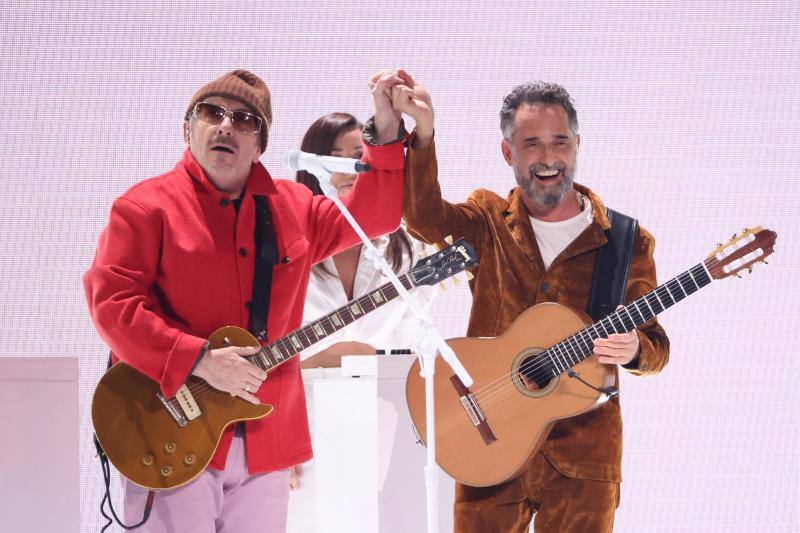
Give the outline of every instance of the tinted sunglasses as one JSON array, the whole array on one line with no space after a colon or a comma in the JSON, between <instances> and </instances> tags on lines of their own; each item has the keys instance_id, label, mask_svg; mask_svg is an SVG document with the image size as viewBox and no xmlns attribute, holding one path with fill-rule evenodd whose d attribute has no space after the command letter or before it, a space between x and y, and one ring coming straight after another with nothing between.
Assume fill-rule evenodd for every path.
<instances>
[{"instance_id":1,"label":"tinted sunglasses","mask_svg":"<svg viewBox=\"0 0 800 533\"><path fill-rule=\"evenodd\" d=\"M199 102L194 106L193 114L199 119L212 125L218 125L222 123L226 116L230 118L232 126L240 133L249 135L257 133L260 131L262 124L262 119L254 114L244 111L231 111L222 106L205 102Z\"/></svg>"}]
</instances>

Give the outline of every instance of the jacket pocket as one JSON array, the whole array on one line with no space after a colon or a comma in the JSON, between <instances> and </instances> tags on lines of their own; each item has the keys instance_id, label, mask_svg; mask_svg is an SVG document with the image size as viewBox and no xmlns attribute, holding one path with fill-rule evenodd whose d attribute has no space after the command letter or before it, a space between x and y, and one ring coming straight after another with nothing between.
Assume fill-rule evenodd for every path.
<instances>
[{"instance_id":1,"label":"jacket pocket","mask_svg":"<svg viewBox=\"0 0 800 533\"><path fill-rule=\"evenodd\" d=\"M306 237L301 235L287 244L281 252L278 264L272 269L276 272L288 271L302 265L306 259L310 245Z\"/></svg>"}]
</instances>

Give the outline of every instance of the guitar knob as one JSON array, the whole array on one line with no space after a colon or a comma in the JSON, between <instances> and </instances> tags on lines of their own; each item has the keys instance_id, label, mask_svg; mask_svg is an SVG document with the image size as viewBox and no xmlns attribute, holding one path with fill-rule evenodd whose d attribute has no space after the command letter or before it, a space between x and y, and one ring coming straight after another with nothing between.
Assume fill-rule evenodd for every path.
<instances>
[{"instance_id":1,"label":"guitar knob","mask_svg":"<svg viewBox=\"0 0 800 533\"><path fill-rule=\"evenodd\" d=\"M141 461L144 466L150 466L153 464L154 460L154 456L150 454L148 454L143 457Z\"/></svg>"},{"instance_id":2,"label":"guitar knob","mask_svg":"<svg viewBox=\"0 0 800 533\"><path fill-rule=\"evenodd\" d=\"M448 235L444 237L444 241L449 245L453 244L453 237L452 235Z\"/></svg>"},{"instance_id":3,"label":"guitar knob","mask_svg":"<svg viewBox=\"0 0 800 533\"><path fill-rule=\"evenodd\" d=\"M177 446L175 442L169 442L165 444L163 448L166 453L169 454L173 453L176 449Z\"/></svg>"},{"instance_id":4,"label":"guitar knob","mask_svg":"<svg viewBox=\"0 0 800 533\"><path fill-rule=\"evenodd\" d=\"M168 465L164 465L161 469L161 473L163 477L168 477L171 475L173 471L173 467L171 465L167 464Z\"/></svg>"},{"instance_id":5,"label":"guitar knob","mask_svg":"<svg viewBox=\"0 0 800 533\"><path fill-rule=\"evenodd\" d=\"M191 466L195 463L196 459L196 455L193 453L189 453L184 457L184 461L183 461L186 466Z\"/></svg>"}]
</instances>

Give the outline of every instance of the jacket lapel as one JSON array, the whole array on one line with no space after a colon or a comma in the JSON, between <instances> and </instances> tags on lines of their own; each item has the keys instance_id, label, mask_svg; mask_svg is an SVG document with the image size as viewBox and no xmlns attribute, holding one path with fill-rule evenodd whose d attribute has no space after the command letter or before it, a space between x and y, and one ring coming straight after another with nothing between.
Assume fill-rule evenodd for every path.
<instances>
[{"instance_id":1,"label":"jacket lapel","mask_svg":"<svg viewBox=\"0 0 800 533\"><path fill-rule=\"evenodd\" d=\"M287 204L285 199L278 191L270 175L261 163L256 163L250 177L247 188L254 194L260 194L266 196L270 208L273 226L276 232L279 251L281 258L288 257L293 260L289 253L289 249L293 243L303 237L300 227L294 212Z\"/></svg>"},{"instance_id":2,"label":"jacket lapel","mask_svg":"<svg viewBox=\"0 0 800 533\"><path fill-rule=\"evenodd\" d=\"M593 213L593 222L554 259L550 267L551 269L571 258L601 247L608 242L604 231L610 228L610 223L606 214L606 209L599 197L587 188L574 183L574 188L588 198L592 205Z\"/></svg>"},{"instance_id":3,"label":"jacket lapel","mask_svg":"<svg viewBox=\"0 0 800 533\"><path fill-rule=\"evenodd\" d=\"M545 269L530 219L527 211L522 200L521 190L517 187L511 191L508 200L509 206L504 214L507 227L515 243L528 259L537 272L544 276ZM593 209L593 223L561 252L553 261L550 268L562 263L571 258L600 247L607 242L604 231L610 227L610 223L606 214L606 210L599 197L586 187L575 184L575 189L589 198Z\"/></svg>"},{"instance_id":4,"label":"jacket lapel","mask_svg":"<svg viewBox=\"0 0 800 533\"><path fill-rule=\"evenodd\" d=\"M529 216L522 200L521 190L517 187L510 192L508 200L510 204L504 214L507 227L514 241L517 246L529 260L533 267L540 276L544 275L545 269L543 262Z\"/></svg>"}]
</instances>

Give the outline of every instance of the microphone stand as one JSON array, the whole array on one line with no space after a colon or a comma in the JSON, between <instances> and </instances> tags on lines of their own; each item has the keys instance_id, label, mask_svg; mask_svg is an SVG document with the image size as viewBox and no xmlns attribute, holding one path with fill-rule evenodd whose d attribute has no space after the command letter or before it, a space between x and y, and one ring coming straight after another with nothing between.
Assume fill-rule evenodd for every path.
<instances>
[{"instance_id":1,"label":"microphone stand","mask_svg":"<svg viewBox=\"0 0 800 533\"><path fill-rule=\"evenodd\" d=\"M339 198L336 190L330 181L332 173L320 162L316 161L312 164L308 162L306 170L317 177L321 189L326 196L333 201L361 239L366 249L366 255L381 272L387 277L423 327L423 334L418 344L417 355L420 361L421 374L424 378L426 394L426 434L427 438L425 476L427 515L427 533L438 533L439 528L438 513L438 475L439 469L435 459L435 419L434 386L435 362L437 354L442 356L455 373L467 387L472 386L472 380L452 349L445 341L433 324L428 314L404 287L386 261Z\"/></svg>"}]
</instances>

